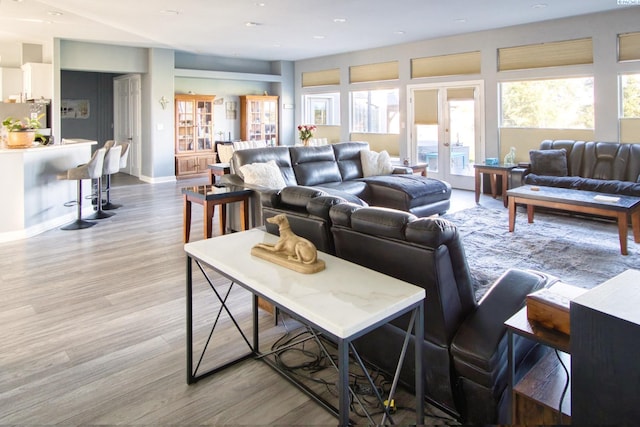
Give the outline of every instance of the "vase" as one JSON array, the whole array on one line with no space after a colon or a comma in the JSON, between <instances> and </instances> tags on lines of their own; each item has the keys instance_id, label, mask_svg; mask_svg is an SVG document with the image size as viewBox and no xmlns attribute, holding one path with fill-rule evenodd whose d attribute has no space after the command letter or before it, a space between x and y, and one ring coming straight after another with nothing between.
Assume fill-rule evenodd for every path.
<instances>
[{"instance_id":1,"label":"vase","mask_svg":"<svg viewBox=\"0 0 640 427\"><path fill-rule=\"evenodd\" d=\"M7 141L7 148L29 148L33 146L36 132L34 131L14 131L8 132Z\"/></svg>"},{"instance_id":2,"label":"vase","mask_svg":"<svg viewBox=\"0 0 640 427\"><path fill-rule=\"evenodd\" d=\"M504 164L515 164L515 161L516 151L515 147L511 147L510 151L509 152L504 158Z\"/></svg>"},{"instance_id":3,"label":"vase","mask_svg":"<svg viewBox=\"0 0 640 427\"><path fill-rule=\"evenodd\" d=\"M304 146L308 146L309 144L309 138L305 139L301 139L303 147Z\"/></svg>"}]
</instances>

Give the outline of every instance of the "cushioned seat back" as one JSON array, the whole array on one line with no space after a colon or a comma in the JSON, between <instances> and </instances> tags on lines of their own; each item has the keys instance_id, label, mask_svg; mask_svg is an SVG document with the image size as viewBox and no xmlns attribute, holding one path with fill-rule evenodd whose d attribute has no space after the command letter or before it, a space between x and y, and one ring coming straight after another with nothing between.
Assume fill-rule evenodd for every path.
<instances>
[{"instance_id":1,"label":"cushioned seat back","mask_svg":"<svg viewBox=\"0 0 640 427\"><path fill-rule=\"evenodd\" d=\"M297 184L291 162L288 147L267 147L265 148L245 149L234 152L231 158L231 171L244 179L240 167L248 164L257 163L265 163L273 159L280 169L286 185L295 185Z\"/></svg>"},{"instance_id":2,"label":"cushioned seat back","mask_svg":"<svg viewBox=\"0 0 640 427\"><path fill-rule=\"evenodd\" d=\"M342 178L331 146L319 146L317 147L292 147L289 149L294 172L298 185L309 186L318 185L330 182L341 182Z\"/></svg>"},{"instance_id":3,"label":"cushioned seat back","mask_svg":"<svg viewBox=\"0 0 640 427\"><path fill-rule=\"evenodd\" d=\"M583 167L581 173L581 177L588 178L610 180L627 180L625 176L629 159L630 150L628 145L624 144L605 142L587 142L585 148ZM631 181L635 181L634 177Z\"/></svg>"},{"instance_id":4,"label":"cushioned seat back","mask_svg":"<svg viewBox=\"0 0 640 427\"><path fill-rule=\"evenodd\" d=\"M351 180L363 177L362 165L360 156L360 152L364 149L369 149L369 144L365 142L345 142L341 143L337 143L332 145L338 165L343 181Z\"/></svg>"},{"instance_id":5,"label":"cushioned seat back","mask_svg":"<svg viewBox=\"0 0 640 427\"><path fill-rule=\"evenodd\" d=\"M292 231L297 235L311 241L317 249L325 253L334 254L333 240L330 228L329 210L333 205L345 202L343 198L331 196L316 188L301 186L292 186L277 190L272 190L260 193L264 223L267 232L272 234L279 235L279 227L267 221L267 219L279 214L285 214L287 218Z\"/></svg>"},{"instance_id":6,"label":"cushioned seat back","mask_svg":"<svg viewBox=\"0 0 640 427\"><path fill-rule=\"evenodd\" d=\"M459 235L455 225L443 219L419 218L406 212L374 207L359 207L345 203L331 207L330 214L336 255L353 262L422 287L426 290L425 309L425 339L445 347L449 345L456 331L465 318L476 307L470 274ZM393 324L406 329L408 315Z\"/></svg>"},{"instance_id":7,"label":"cushioned seat back","mask_svg":"<svg viewBox=\"0 0 640 427\"><path fill-rule=\"evenodd\" d=\"M583 157L585 146L585 141L563 140L543 140L539 148L543 150L550 149L565 149L567 153L567 162L568 176L581 176Z\"/></svg>"}]
</instances>

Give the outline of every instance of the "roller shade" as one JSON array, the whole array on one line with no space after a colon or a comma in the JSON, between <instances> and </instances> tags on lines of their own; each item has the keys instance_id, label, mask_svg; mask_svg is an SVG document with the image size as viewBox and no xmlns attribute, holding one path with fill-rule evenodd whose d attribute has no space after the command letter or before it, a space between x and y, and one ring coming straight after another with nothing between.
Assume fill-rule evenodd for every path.
<instances>
[{"instance_id":1,"label":"roller shade","mask_svg":"<svg viewBox=\"0 0 640 427\"><path fill-rule=\"evenodd\" d=\"M475 97L475 89L472 87L466 87L464 88L457 88L453 89L451 88L447 89L447 99L450 100L469 100L469 99L473 100Z\"/></svg>"},{"instance_id":2,"label":"roller shade","mask_svg":"<svg viewBox=\"0 0 640 427\"><path fill-rule=\"evenodd\" d=\"M411 78L429 77L455 75L478 74L481 72L481 53L478 51L464 53L436 56L431 57L415 58L411 60Z\"/></svg>"},{"instance_id":3,"label":"roller shade","mask_svg":"<svg viewBox=\"0 0 640 427\"><path fill-rule=\"evenodd\" d=\"M414 124L429 125L438 124L438 97L439 89L433 89L431 90L418 90L414 92Z\"/></svg>"},{"instance_id":4,"label":"roller shade","mask_svg":"<svg viewBox=\"0 0 640 427\"><path fill-rule=\"evenodd\" d=\"M329 85L336 85L340 84L340 69L331 69L327 70L318 71L310 72L302 72L302 87L324 86Z\"/></svg>"},{"instance_id":5,"label":"roller shade","mask_svg":"<svg viewBox=\"0 0 640 427\"><path fill-rule=\"evenodd\" d=\"M639 31L634 33L630 33L622 34L618 35L618 61L627 61L640 60L640 35Z\"/></svg>"},{"instance_id":6,"label":"roller shade","mask_svg":"<svg viewBox=\"0 0 640 427\"><path fill-rule=\"evenodd\" d=\"M593 47L591 38L537 44L505 48L498 48L498 71L503 71L536 68L585 64L589 64L593 63Z\"/></svg>"},{"instance_id":7,"label":"roller shade","mask_svg":"<svg viewBox=\"0 0 640 427\"><path fill-rule=\"evenodd\" d=\"M380 63L355 66L351 66L349 70L350 74L350 83L391 80L397 80L399 77L399 68L397 60L390 62Z\"/></svg>"}]
</instances>

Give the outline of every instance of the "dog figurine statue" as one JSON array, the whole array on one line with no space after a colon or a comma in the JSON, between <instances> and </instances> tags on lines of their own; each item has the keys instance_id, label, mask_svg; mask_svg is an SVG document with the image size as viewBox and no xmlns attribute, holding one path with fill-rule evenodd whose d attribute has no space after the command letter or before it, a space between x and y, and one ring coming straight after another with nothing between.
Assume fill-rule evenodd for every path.
<instances>
[{"instance_id":1,"label":"dog figurine statue","mask_svg":"<svg viewBox=\"0 0 640 427\"><path fill-rule=\"evenodd\" d=\"M285 214L279 214L266 220L269 222L278 225L280 237L275 245L271 245L263 243L259 243L255 246L265 250L286 256L288 260L298 262L304 264L313 264L317 262L317 249L310 241L294 234L291 229L287 218Z\"/></svg>"}]
</instances>

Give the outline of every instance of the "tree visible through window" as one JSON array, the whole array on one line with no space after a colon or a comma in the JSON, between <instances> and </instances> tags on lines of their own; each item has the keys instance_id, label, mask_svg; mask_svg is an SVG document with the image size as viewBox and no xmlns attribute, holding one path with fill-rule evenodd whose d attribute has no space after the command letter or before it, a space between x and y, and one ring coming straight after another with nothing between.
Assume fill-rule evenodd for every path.
<instances>
[{"instance_id":1,"label":"tree visible through window","mask_svg":"<svg viewBox=\"0 0 640 427\"><path fill-rule=\"evenodd\" d=\"M591 129L594 127L594 110L593 77L574 78L509 82L501 83L502 127L521 128Z\"/></svg>"},{"instance_id":2,"label":"tree visible through window","mask_svg":"<svg viewBox=\"0 0 640 427\"><path fill-rule=\"evenodd\" d=\"M640 118L640 74L635 74L633 75L625 75L621 76L622 96L622 118Z\"/></svg>"}]
</instances>

